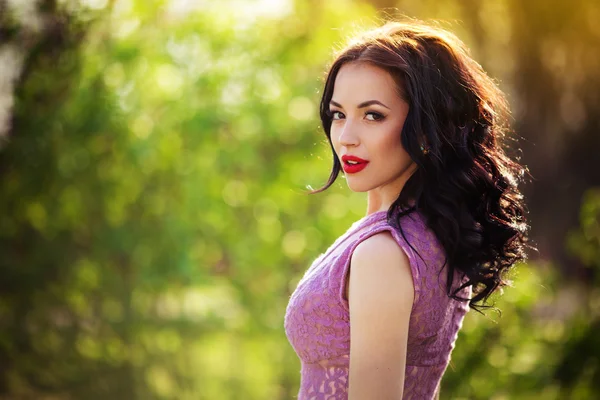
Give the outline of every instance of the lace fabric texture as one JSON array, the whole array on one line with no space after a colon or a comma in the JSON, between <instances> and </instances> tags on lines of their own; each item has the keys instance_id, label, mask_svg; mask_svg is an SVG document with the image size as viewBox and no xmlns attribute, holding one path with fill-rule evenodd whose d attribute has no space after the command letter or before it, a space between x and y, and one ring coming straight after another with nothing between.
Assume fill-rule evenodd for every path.
<instances>
[{"instance_id":1,"label":"lace fabric texture","mask_svg":"<svg viewBox=\"0 0 600 400\"><path fill-rule=\"evenodd\" d=\"M468 304L450 299L446 293L446 271L439 273L444 263L444 252L435 236L426 226L422 217L414 212L401 218L401 225L404 236L387 222L385 210L368 215L356 222L310 265L291 296L285 313L284 326L286 334L301 363L301 380L298 400L342 400L348 398L350 341L349 305L344 293L345 283L348 278L350 258L357 245L368 237L383 231L389 231L408 257L412 273L415 295L410 320L404 388L404 399L433 399L447 365L465 314L469 311ZM461 296L470 297L470 288L466 288ZM459 284L458 278L453 284Z\"/></svg>"}]
</instances>

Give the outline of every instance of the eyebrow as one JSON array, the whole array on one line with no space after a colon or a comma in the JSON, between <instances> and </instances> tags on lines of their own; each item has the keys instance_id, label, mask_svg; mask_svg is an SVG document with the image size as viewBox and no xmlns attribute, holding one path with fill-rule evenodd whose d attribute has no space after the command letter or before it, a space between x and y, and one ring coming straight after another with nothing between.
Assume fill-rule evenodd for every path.
<instances>
[{"instance_id":1,"label":"eyebrow","mask_svg":"<svg viewBox=\"0 0 600 400\"><path fill-rule=\"evenodd\" d=\"M369 100L359 104L357 108L364 108L375 104L380 105L388 109L391 109L381 102L377 100ZM332 100L331 99L330 104L343 109L342 105Z\"/></svg>"}]
</instances>

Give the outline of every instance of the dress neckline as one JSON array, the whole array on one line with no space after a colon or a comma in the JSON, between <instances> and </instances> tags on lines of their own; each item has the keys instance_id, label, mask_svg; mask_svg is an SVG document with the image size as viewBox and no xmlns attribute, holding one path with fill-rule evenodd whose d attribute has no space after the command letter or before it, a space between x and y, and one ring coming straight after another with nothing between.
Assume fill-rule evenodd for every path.
<instances>
[{"instance_id":1,"label":"dress neckline","mask_svg":"<svg viewBox=\"0 0 600 400\"><path fill-rule=\"evenodd\" d=\"M343 234L337 238L335 242L329 247L330 248L321 255L323 259L327 258L329 255L333 254L338 247L347 240L365 227L382 219L387 215L387 211L378 211L367 215L363 217L351 224Z\"/></svg>"},{"instance_id":2,"label":"dress neckline","mask_svg":"<svg viewBox=\"0 0 600 400\"><path fill-rule=\"evenodd\" d=\"M355 233L366 225L379 220L388 215L386 210L381 210L367 215L354 222L345 234L349 236Z\"/></svg>"}]
</instances>

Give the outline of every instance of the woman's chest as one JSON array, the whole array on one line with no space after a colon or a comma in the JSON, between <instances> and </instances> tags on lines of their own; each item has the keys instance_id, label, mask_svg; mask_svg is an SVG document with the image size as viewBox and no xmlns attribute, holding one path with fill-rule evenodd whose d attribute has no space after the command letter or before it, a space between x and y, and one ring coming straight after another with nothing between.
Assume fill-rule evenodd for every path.
<instances>
[{"instance_id":1,"label":"woman's chest","mask_svg":"<svg viewBox=\"0 0 600 400\"><path fill-rule=\"evenodd\" d=\"M309 362L343 354L349 350L349 315L339 300L340 284L335 270L339 267L341 253L336 250L319 256L305 273L291 296L286 310L285 323L285 329L289 340L301 359Z\"/></svg>"}]
</instances>

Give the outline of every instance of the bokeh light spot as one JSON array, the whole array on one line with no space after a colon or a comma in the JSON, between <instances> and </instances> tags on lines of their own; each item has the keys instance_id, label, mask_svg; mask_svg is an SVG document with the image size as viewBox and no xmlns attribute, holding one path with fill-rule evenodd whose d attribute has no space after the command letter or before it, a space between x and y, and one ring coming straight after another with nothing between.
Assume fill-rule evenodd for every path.
<instances>
[{"instance_id":1,"label":"bokeh light spot","mask_svg":"<svg viewBox=\"0 0 600 400\"><path fill-rule=\"evenodd\" d=\"M180 91L183 85L183 78L178 69L171 65L167 64L163 64L158 67L155 72L155 76L157 87L165 94L179 94Z\"/></svg>"},{"instance_id":2,"label":"bokeh light spot","mask_svg":"<svg viewBox=\"0 0 600 400\"><path fill-rule=\"evenodd\" d=\"M288 108L288 114L293 118L297 120L302 121L310 120L313 116L314 110L314 106L310 99L303 97L294 97L290 102Z\"/></svg>"},{"instance_id":3,"label":"bokeh light spot","mask_svg":"<svg viewBox=\"0 0 600 400\"><path fill-rule=\"evenodd\" d=\"M223 200L229 205L233 207L244 205L247 201L248 191L246 184L243 182L235 180L230 180L225 186L222 192Z\"/></svg>"},{"instance_id":4,"label":"bokeh light spot","mask_svg":"<svg viewBox=\"0 0 600 400\"><path fill-rule=\"evenodd\" d=\"M347 199L344 195L338 194L331 194L326 198L324 206L322 210L324 214L328 217L332 219L338 219L342 218L347 214L348 210L347 203Z\"/></svg>"},{"instance_id":5,"label":"bokeh light spot","mask_svg":"<svg viewBox=\"0 0 600 400\"><path fill-rule=\"evenodd\" d=\"M288 257L292 258L296 258L301 255L304 250L306 246L306 238L304 232L293 230L286 233L283 238L282 243L282 248L284 252Z\"/></svg>"}]
</instances>

